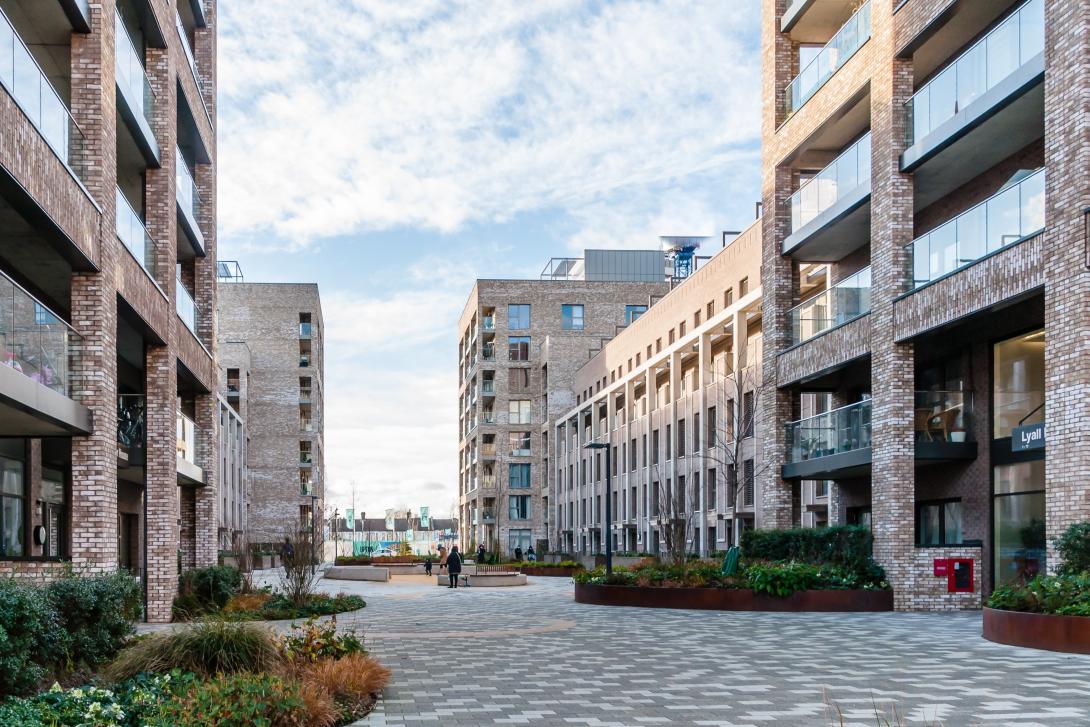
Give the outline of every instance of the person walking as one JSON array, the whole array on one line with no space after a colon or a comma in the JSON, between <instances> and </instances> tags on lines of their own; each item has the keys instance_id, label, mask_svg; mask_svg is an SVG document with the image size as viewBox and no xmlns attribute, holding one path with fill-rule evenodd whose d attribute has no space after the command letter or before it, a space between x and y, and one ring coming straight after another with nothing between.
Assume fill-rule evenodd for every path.
<instances>
[{"instance_id":1,"label":"person walking","mask_svg":"<svg viewBox=\"0 0 1090 727\"><path fill-rule=\"evenodd\" d=\"M514 555L516 562L522 562L523 556L523 552L521 546L516 546L514 553Z\"/></svg>"},{"instance_id":2,"label":"person walking","mask_svg":"<svg viewBox=\"0 0 1090 727\"><path fill-rule=\"evenodd\" d=\"M449 583L448 588L457 588L458 578L461 571L461 559L457 546L452 546L451 550L447 558L446 564L450 585Z\"/></svg>"},{"instance_id":3,"label":"person walking","mask_svg":"<svg viewBox=\"0 0 1090 727\"><path fill-rule=\"evenodd\" d=\"M532 545L528 547L526 554L527 561L532 562L536 562L536 555Z\"/></svg>"},{"instance_id":4,"label":"person walking","mask_svg":"<svg viewBox=\"0 0 1090 727\"><path fill-rule=\"evenodd\" d=\"M425 561L425 573L427 576L431 576L433 567L432 564L432 558L429 554Z\"/></svg>"},{"instance_id":5,"label":"person walking","mask_svg":"<svg viewBox=\"0 0 1090 727\"><path fill-rule=\"evenodd\" d=\"M439 554L439 563L440 572L441 574L447 563L448 556L446 547L442 545L438 546Z\"/></svg>"},{"instance_id":6,"label":"person walking","mask_svg":"<svg viewBox=\"0 0 1090 727\"><path fill-rule=\"evenodd\" d=\"M485 548L483 544L479 544L477 551L477 559L476 563L479 565L483 565L485 562Z\"/></svg>"}]
</instances>

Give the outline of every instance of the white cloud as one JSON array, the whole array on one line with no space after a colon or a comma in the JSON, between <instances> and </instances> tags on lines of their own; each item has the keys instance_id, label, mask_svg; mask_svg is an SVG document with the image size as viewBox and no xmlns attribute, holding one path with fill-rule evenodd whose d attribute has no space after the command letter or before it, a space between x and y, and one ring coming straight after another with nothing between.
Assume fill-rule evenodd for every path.
<instances>
[{"instance_id":1,"label":"white cloud","mask_svg":"<svg viewBox=\"0 0 1090 727\"><path fill-rule=\"evenodd\" d=\"M325 236L409 226L450 232L470 222L504 222L520 212L549 208L595 211L623 191L677 181L706 170L724 171L757 142L759 57L743 40L755 36L757 2L730 3L719 0L620 0L598 6L567 0L544 2L405 2L401 0L305 3L294 0L242 0L221 4L220 222L226 235L274 235L299 247Z\"/></svg>"}]
</instances>

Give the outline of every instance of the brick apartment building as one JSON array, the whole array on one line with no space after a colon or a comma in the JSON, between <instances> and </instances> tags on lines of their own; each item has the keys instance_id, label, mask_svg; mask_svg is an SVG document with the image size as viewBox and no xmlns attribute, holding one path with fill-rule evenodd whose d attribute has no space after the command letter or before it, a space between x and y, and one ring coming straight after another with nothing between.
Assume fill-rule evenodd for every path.
<instances>
[{"instance_id":1,"label":"brick apartment building","mask_svg":"<svg viewBox=\"0 0 1090 727\"><path fill-rule=\"evenodd\" d=\"M783 528L798 521L801 479L830 480L828 521L869 523L875 534L875 557L887 569L899 609L975 608L996 583L1030 576L1054 565L1050 543L1071 523L1090 519L1089 457L1084 440L1090 424L1090 264L1087 241L1090 172L1086 97L1090 82L1086 4L1054 0L764 0L763 7L763 247L764 375L777 392L765 398L762 455L770 464L760 485L764 525ZM935 574L935 559L964 558L965 588L949 593L947 579Z\"/></svg>"},{"instance_id":2,"label":"brick apartment building","mask_svg":"<svg viewBox=\"0 0 1090 727\"><path fill-rule=\"evenodd\" d=\"M318 286L310 283L245 283L236 262L226 261L220 265L218 327L224 397L245 423L246 459L245 529L248 540L253 544L281 542L287 530L295 526L321 530L324 510L324 329Z\"/></svg>"},{"instance_id":3,"label":"brick apartment building","mask_svg":"<svg viewBox=\"0 0 1090 727\"><path fill-rule=\"evenodd\" d=\"M465 549L497 544L505 554L532 545L539 550L547 543L550 488L549 439L555 417L568 410L574 402L572 391L574 370L618 330L645 312L654 299L668 291L662 251L586 251L584 258L554 258L538 280L477 280L459 320L459 541Z\"/></svg>"},{"instance_id":4,"label":"brick apartment building","mask_svg":"<svg viewBox=\"0 0 1090 727\"><path fill-rule=\"evenodd\" d=\"M550 514L550 550L584 554L603 552L605 533L611 533L614 552L664 552L668 536L662 528L666 507L687 520L684 550L706 555L736 543L741 529L763 525L756 486L758 460L756 407L761 386L761 229L757 222L690 274L588 358L579 362L570 383L575 399L554 421L554 450L549 488L553 510ZM605 497L611 498L612 522L606 525ZM588 444L606 445L607 449L587 449Z\"/></svg>"},{"instance_id":5,"label":"brick apartment building","mask_svg":"<svg viewBox=\"0 0 1090 727\"><path fill-rule=\"evenodd\" d=\"M0 44L9 63L0 65L0 339L5 365L0 367L0 461L4 485L0 534L0 571L48 577L69 562L78 569L98 572L124 567L144 578L149 621L168 621L180 568L215 563L218 496L216 367L214 334L216 229L216 3L212 0L106 0L93 4L71 0L0 0Z\"/></svg>"}]
</instances>

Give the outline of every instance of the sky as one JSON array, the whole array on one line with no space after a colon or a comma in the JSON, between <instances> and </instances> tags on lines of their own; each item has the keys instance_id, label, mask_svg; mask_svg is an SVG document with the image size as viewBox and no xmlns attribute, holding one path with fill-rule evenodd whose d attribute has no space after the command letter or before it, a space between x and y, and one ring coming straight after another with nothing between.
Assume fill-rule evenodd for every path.
<instances>
[{"instance_id":1,"label":"sky","mask_svg":"<svg viewBox=\"0 0 1090 727\"><path fill-rule=\"evenodd\" d=\"M457 500L457 322L476 278L536 278L551 256L581 255L584 248L657 248L659 235L714 235L750 224L759 195L759 12L757 0L510 0L233 0L219 3L219 258L238 259L248 282L318 282L325 322L325 448L327 505L347 506L376 515L391 507L430 507L433 515L446 515Z\"/></svg>"}]
</instances>

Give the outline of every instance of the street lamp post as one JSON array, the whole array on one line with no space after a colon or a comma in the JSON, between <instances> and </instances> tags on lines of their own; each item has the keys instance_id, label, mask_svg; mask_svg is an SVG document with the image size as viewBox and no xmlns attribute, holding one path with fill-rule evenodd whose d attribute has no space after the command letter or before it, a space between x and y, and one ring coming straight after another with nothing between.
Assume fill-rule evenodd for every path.
<instances>
[{"instance_id":1,"label":"street lamp post","mask_svg":"<svg viewBox=\"0 0 1090 727\"><path fill-rule=\"evenodd\" d=\"M611 474L610 447L608 443L597 443L593 442L585 445L584 449L597 450L605 449L606 486L605 501L605 519L606 523L605 544L606 574L612 575L612 512L611 501L612 497Z\"/></svg>"}]
</instances>

